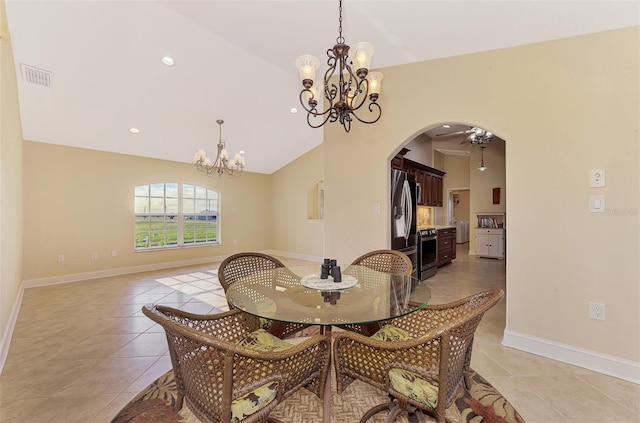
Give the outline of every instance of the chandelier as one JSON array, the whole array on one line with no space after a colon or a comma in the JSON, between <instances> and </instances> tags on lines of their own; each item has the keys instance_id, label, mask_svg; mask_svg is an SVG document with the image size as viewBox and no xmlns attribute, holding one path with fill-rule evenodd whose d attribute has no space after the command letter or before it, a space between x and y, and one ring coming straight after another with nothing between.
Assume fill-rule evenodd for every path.
<instances>
[{"instance_id":1,"label":"chandelier","mask_svg":"<svg viewBox=\"0 0 640 423\"><path fill-rule=\"evenodd\" d=\"M220 137L217 146L217 155L214 162L208 157L203 149L201 149L194 155L193 160L196 167L199 173L209 176L218 175L220 176L224 174L231 176L241 173L245 166L244 150L235 154L234 159L229 159L229 155L225 147L225 143L222 139L222 124L225 122L219 118L216 122L220 125Z\"/></svg>"},{"instance_id":2,"label":"chandelier","mask_svg":"<svg viewBox=\"0 0 640 423\"><path fill-rule=\"evenodd\" d=\"M348 133L354 118L362 123L371 124L377 122L381 116L381 106L376 102L380 93L383 74L379 72L369 72L373 46L366 42L354 43L352 59L349 55L350 48L342 35L342 0L339 0L339 34L333 48L327 50L327 64L329 68L324 75L323 82L315 81L316 71L320 64L319 59L311 55L302 55L295 60L304 89L300 93L300 101L302 106L307 113L307 123L313 128L318 128L329 122L339 121ZM366 104L368 99L368 109L372 117L368 120L355 114ZM326 109L321 113L317 107L322 97L324 97ZM319 117L323 120L317 125L311 122L312 117ZM336 82L330 82L331 77L337 74L338 78Z\"/></svg>"},{"instance_id":3,"label":"chandelier","mask_svg":"<svg viewBox=\"0 0 640 423\"><path fill-rule=\"evenodd\" d=\"M481 149L481 162L478 168L479 171L485 171L488 169L485 165L484 163L484 159L483 152L486 147L482 146Z\"/></svg>"}]
</instances>

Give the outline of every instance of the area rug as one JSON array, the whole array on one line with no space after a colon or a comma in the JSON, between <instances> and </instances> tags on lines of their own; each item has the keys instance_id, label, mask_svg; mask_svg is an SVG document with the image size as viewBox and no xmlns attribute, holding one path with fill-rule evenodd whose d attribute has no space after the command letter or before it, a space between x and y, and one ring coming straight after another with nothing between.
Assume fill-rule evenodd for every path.
<instances>
[{"instance_id":1,"label":"area rug","mask_svg":"<svg viewBox=\"0 0 640 423\"><path fill-rule=\"evenodd\" d=\"M110 423L201 423L185 405L179 413L173 410L176 399L176 387L173 371L169 371L146 388L124 407ZM524 423L524 420L508 401L499 392L477 373L473 371L471 391L461 389L457 399L447 411L447 421L469 423ZM384 393L356 380L339 396L334 392L332 398L331 421L335 423L346 423L357 422L366 411L375 405L385 402L387 397ZM285 422L300 423L322 422L322 401L307 391L302 389L280 404L270 415ZM382 411L369 422L383 422L386 416ZM406 417L401 417L397 422L407 422Z\"/></svg>"}]
</instances>

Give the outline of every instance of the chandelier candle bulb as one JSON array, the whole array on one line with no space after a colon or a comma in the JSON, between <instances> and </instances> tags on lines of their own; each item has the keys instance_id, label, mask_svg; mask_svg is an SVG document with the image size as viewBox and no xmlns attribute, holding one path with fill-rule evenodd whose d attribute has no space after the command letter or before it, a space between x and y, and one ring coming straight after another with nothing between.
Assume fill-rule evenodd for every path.
<instances>
[{"instance_id":1,"label":"chandelier candle bulb","mask_svg":"<svg viewBox=\"0 0 640 423\"><path fill-rule=\"evenodd\" d=\"M296 67L298 68L301 81L306 88L310 88L314 81L316 76L316 71L319 67L320 63L319 59L314 56L310 55L302 55L296 59Z\"/></svg>"},{"instance_id":2,"label":"chandelier candle bulb","mask_svg":"<svg viewBox=\"0 0 640 423\"><path fill-rule=\"evenodd\" d=\"M381 82L384 76L381 72L374 71L376 72L371 72L367 75L367 79L369 84L369 96L371 99L374 95L376 100L380 94L381 88Z\"/></svg>"},{"instance_id":3,"label":"chandelier candle bulb","mask_svg":"<svg viewBox=\"0 0 640 423\"><path fill-rule=\"evenodd\" d=\"M370 67L371 60L374 50L373 46L367 42L358 42L352 47L354 59L353 60L354 68L360 78L364 78ZM359 75L364 71L364 76Z\"/></svg>"}]
</instances>

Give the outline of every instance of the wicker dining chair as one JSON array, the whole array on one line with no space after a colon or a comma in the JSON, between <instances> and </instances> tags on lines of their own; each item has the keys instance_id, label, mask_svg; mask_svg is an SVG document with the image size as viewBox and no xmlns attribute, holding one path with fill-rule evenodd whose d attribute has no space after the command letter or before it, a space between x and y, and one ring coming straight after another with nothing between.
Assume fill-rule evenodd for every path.
<instances>
[{"instance_id":1,"label":"wicker dining chair","mask_svg":"<svg viewBox=\"0 0 640 423\"><path fill-rule=\"evenodd\" d=\"M284 268L285 266L281 261L269 255L255 252L242 252L227 257L221 264L218 271L218 278L223 288L226 292L230 285L243 278L252 275L259 277L262 272L279 268ZM279 326L282 333L280 336L284 338L291 336L304 329L310 326L302 323L287 323ZM300 278L292 273L289 278L279 277L279 283L287 283L292 287L300 285ZM262 325L268 328L274 323L270 321L265 321ZM268 273L264 273L265 277L268 277ZM229 308L234 308L230 303Z\"/></svg>"},{"instance_id":2,"label":"wicker dining chair","mask_svg":"<svg viewBox=\"0 0 640 423\"><path fill-rule=\"evenodd\" d=\"M177 388L177 400L174 407L176 411L182 409L184 399L190 411L203 423L256 422L280 422L276 419L268 418L268 414L279 404L298 390L304 387L320 398L324 397L324 390L330 364L330 340L322 335L315 335L296 345L290 344L271 335L259 328L259 319L235 309L224 313L212 315L198 315L159 305L147 305L142 308L144 314L164 328L166 335Z\"/></svg>"},{"instance_id":3,"label":"wicker dining chair","mask_svg":"<svg viewBox=\"0 0 640 423\"><path fill-rule=\"evenodd\" d=\"M399 251L382 249L369 252L356 259L350 264L364 266L383 273L396 273L403 274L408 276L412 274L413 266L409 257L405 254Z\"/></svg>"},{"instance_id":4,"label":"wicker dining chair","mask_svg":"<svg viewBox=\"0 0 640 423\"><path fill-rule=\"evenodd\" d=\"M351 263L352 265L363 266L382 273L389 274L400 274L410 276L413 270L411 259L405 254L399 251L393 250L382 249L369 252L357 258ZM366 335L371 335L377 331L381 327L380 323L371 323L369 324L352 324L336 325L341 329Z\"/></svg>"},{"instance_id":5,"label":"wicker dining chair","mask_svg":"<svg viewBox=\"0 0 640 423\"><path fill-rule=\"evenodd\" d=\"M342 393L349 384L356 379L389 393L390 401L372 408L364 414L359 422L363 423L379 412L388 409L389 413L386 422L391 423L401 412L415 412L424 419L423 411L433 416L438 423L445 422L445 411L452 403L463 384L465 389L470 389L470 364L474 334L485 312L499 302L505 294L500 288L473 295L448 304L427 306L420 310L390 321L377 333L371 337L346 331L334 338L333 355L336 377L337 393Z\"/></svg>"}]
</instances>

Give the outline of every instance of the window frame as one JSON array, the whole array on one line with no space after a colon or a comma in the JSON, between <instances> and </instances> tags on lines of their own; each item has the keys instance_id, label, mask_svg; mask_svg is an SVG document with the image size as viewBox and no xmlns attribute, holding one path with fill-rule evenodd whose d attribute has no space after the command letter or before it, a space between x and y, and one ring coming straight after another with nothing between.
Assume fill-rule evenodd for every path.
<instances>
[{"instance_id":1,"label":"window frame","mask_svg":"<svg viewBox=\"0 0 640 423\"><path fill-rule=\"evenodd\" d=\"M220 192L200 185L180 182L156 182L134 186L134 252L141 252L215 245L221 245L220 216ZM186 205L191 201L193 207L185 212ZM146 219L148 223L148 228L140 228ZM196 210L204 205L205 209L200 212ZM191 237L187 227L192 226Z\"/></svg>"}]
</instances>

